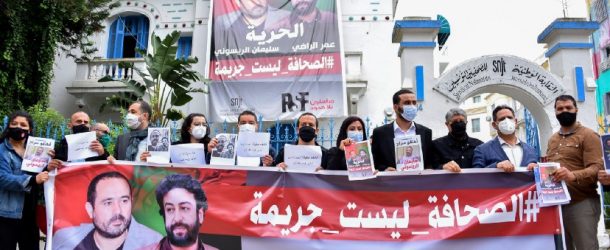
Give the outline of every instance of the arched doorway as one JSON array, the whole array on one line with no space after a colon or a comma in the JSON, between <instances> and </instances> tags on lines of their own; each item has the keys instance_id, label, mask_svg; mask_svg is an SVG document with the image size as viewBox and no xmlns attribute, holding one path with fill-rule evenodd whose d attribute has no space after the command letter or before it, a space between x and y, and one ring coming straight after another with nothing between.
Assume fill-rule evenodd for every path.
<instances>
[{"instance_id":1,"label":"arched doorway","mask_svg":"<svg viewBox=\"0 0 610 250\"><path fill-rule=\"evenodd\" d=\"M483 93L498 93L511 97L524 105L538 123L541 155L546 151L546 143L552 134L554 121L554 99L565 92L562 81L542 67L530 61L512 55L489 55L469 60L451 69L440 77L433 89L455 103L459 103L468 98Z\"/></svg>"}]
</instances>

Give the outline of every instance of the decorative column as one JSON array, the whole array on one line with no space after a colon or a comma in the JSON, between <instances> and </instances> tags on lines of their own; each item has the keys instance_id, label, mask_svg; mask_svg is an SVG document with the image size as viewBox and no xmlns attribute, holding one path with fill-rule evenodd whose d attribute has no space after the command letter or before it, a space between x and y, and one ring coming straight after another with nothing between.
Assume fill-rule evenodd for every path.
<instances>
[{"instance_id":1,"label":"decorative column","mask_svg":"<svg viewBox=\"0 0 610 250\"><path fill-rule=\"evenodd\" d=\"M583 125L592 129L597 130L598 125L596 118L596 99L595 94L596 84L593 77L592 62L590 50L594 47L590 39L591 34L599 28L599 23L588 21L583 18L558 18L549 25L544 30L538 37L537 41L541 44L546 44L548 49L545 54L549 61L550 71L563 80L565 90L565 94L571 95L577 100L578 110L578 119ZM610 246L609 241L609 237L605 230L602 205L602 215L598 224L598 239L600 248L606 248ZM554 131L558 130L559 125L556 119L552 119ZM548 108L552 109L553 105Z\"/></svg>"}]
</instances>

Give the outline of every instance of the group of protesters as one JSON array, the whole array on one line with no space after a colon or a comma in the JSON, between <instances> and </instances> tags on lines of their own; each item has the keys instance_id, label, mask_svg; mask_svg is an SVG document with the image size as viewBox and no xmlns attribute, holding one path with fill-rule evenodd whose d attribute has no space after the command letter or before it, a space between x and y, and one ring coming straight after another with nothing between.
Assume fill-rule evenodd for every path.
<instances>
[{"instance_id":1,"label":"group of protesters","mask_svg":"<svg viewBox=\"0 0 610 250\"><path fill-rule=\"evenodd\" d=\"M340 128L335 147L328 149L321 147L322 157L319 169L330 170L347 170L345 147L370 139L375 169L379 171L397 171L394 139L415 135L420 135L422 157L426 169L441 170L457 173L470 168L497 168L508 173L521 169L532 170L540 160L538 152L516 136L517 118L513 109L508 106L496 106L492 113L492 125L499 135L486 143L467 135L467 115L464 110L457 108L450 109L444 117L449 134L433 140L432 130L419 123L414 122L418 112L416 96L411 90L401 89L393 95L392 100L396 118L394 122L375 128L371 136L367 136L363 120L356 116L347 116ZM597 225L601 210L599 197L596 190L598 181L610 185L610 178L603 169L602 149L598 133L577 122L578 105L571 95L562 95L556 98L554 106L557 120L562 127L549 138L546 154L547 161L560 163L561 167L553 173L553 181L566 181L572 202L561 207L565 232L564 236L568 249L597 249ZM32 133L33 119L27 112L17 111L9 116L9 123L0 136L0 236L0 249L15 249L18 243L20 249L38 249L39 239L39 230L36 224L36 202L43 183L49 179L49 172L62 167L67 160L68 145L65 138L48 154L52 159L42 173L31 173L20 170L28 138ZM144 101L136 101L130 105L124 122L130 131L118 136L115 141L114 153L110 155L107 149L111 139L108 127L101 123L93 125L87 113L80 111L73 114L68 125L72 133L96 131L97 139L91 142L90 147L98 156L88 158L83 161L107 160L111 165L117 160L143 162L150 156L146 144L152 111L148 103ZM199 143L204 145L202 153L209 155L219 144L218 138L211 138L208 120L203 113L191 113L184 119L180 132L180 140L172 144ZM317 145L316 138L319 132L318 118L312 113L304 113L298 117L296 145ZM259 122L256 114L251 111L244 111L239 115L237 124L240 133L258 131ZM276 152L271 147L269 153L259 160L260 166L290 169L284 160L284 148Z\"/></svg>"}]
</instances>

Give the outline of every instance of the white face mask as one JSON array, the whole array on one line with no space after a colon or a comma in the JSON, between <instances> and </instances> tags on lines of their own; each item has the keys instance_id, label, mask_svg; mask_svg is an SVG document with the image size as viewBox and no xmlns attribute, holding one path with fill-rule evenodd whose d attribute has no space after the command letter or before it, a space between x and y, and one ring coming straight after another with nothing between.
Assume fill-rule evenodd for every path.
<instances>
[{"instance_id":1,"label":"white face mask","mask_svg":"<svg viewBox=\"0 0 610 250\"><path fill-rule=\"evenodd\" d=\"M191 133L192 136L197 139L200 139L204 137L207 131L207 127L203 126L197 126L192 128Z\"/></svg>"},{"instance_id":2,"label":"white face mask","mask_svg":"<svg viewBox=\"0 0 610 250\"><path fill-rule=\"evenodd\" d=\"M141 123L139 120L139 116L138 116L134 114L130 113L126 115L125 120L128 127L129 128L133 130L137 129L140 125Z\"/></svg>"},{"instance_id":3,"label":"white face mask","mask_svg":"<svg viewBox=\"0 0 610 250\"><path fill-rule=\"evenodd\" d=\"M403 105L403 111L401 114L401 115L405 120L409 121L413 121L417 115L418 109L416 105Z\"/></svg>"},{"instance_id":4,"label":"white face mask","mask_svg":"<svg viewBox=\"0 0 610 250\"><path fill-rule=\"evenodd\" d=\"M255 132L255 126L251 124L243 124L239 125L239 132Z\"/></svg>"},{"instance_id":5,"label":"white face mask","mask_svg":"<svg viewBox=\"0 0 610 250\"><path fill-rule=\"evenodd\" d=\"M363 132L361 131L347 131L347 138L349 138L356 142L360 142L363 141Z\"/></svg>"},{"instance_id":6,"label":"white face mask","mask_svg":"<svg viewBox=\"0 0 610 250\"><path fill-rule=\"evenodd\" d=\"M508 119L508 118L498 123L498 126L499 132L505 135L509 135L514 133L515 131L515 121L512 119Z\"/></svg>"}]
</instances>

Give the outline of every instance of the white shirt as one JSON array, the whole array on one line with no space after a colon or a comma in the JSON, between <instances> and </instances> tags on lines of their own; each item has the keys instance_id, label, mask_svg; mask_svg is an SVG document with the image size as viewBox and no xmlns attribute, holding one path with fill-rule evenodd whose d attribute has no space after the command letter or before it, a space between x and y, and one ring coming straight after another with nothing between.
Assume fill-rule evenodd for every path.
<instances>
[{"instance_id":1,"label":"white shirt","mask_svg":"<svg viewBox=\"0 0 610 250\"><path fill-rule=\"evenodd\" d=\"M402 130L398 125L396 121L394 121L393 124L394 134L394 138L403 138L407 136L414 135L416 135L416 127L414 122L411 122L411 125L409 129L407 129L407 131Z\"/></svg>"},{"instance_id":2,"label":"white shirt","mask_svg":"<svg viewBox=\"0 0 610 250\"><path fill-rule=\"evenodd\" d=\"M136 162L141 162L140 157L141 156L143 152L147 151L147 137L146 137L139 142L136 157L134 160Z\"/></svg>"},{"instance_id":3,"label":"white shirt","mask_svg":"<svg viewBox=\"0 0 610 250\"><path fill-rule=\"evenodd\" d=\"M500 137L498 136L499 143L501 144L502 148L507 156L510 162L516 167L520 167L522 161L523 155L523 147L521 146L521 142L517 137L517 143L513 146L512 146L505 141Z\"/></svg>"}]
</instances>

